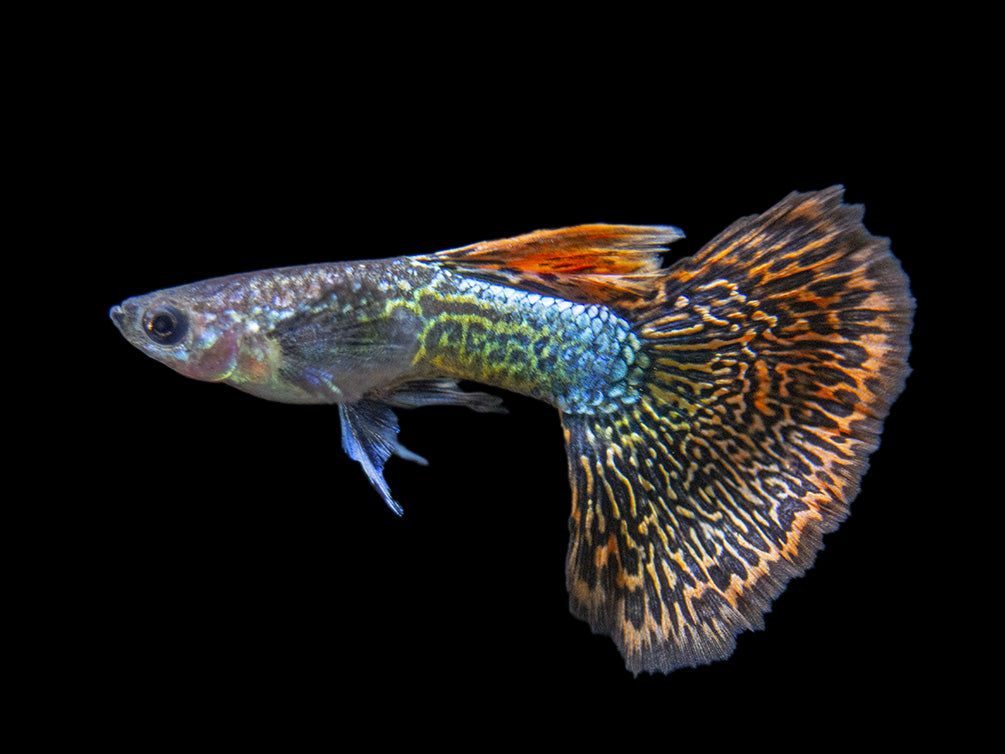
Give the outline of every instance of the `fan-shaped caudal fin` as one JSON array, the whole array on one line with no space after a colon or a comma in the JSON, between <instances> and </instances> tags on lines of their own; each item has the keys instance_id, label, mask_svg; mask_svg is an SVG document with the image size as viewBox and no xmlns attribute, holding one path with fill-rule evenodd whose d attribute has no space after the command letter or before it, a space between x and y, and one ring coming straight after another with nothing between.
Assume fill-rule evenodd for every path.
<instances>
[{"instance_id":1,"label":"fan-shaped caudal fin","mask_svg":"<svg viewBox=\"0 0 1005 754\"><path fill-rule=\"evenodd\" d=\"M763 614L789 581L812 565L823 534L836 528L846 515L892 402L904 387L913 305L906 278L884 239L873 237L862 227L862 208L842 204L840 187L790 196L761 216L737 221L698 253L660 274L655 295L621 309L644 341L647 372L641 396L614 414L564 415L573 498L567 578L573 612L616 640L631 671L665 672L730 656L739 631L763 627Z\"/></svg>"}]
</instances>

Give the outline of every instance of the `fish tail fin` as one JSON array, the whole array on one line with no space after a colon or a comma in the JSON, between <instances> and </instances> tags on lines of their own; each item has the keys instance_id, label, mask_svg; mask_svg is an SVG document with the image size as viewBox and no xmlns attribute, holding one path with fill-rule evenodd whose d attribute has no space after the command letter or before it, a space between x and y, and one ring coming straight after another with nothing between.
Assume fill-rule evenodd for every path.
<instances>
[{"instance_id":1,"label":"fish tail fin","mask_svg":"<svg viewBox=\"0 0 1005 754\"><path fill-rule=\"evenodd\" d=\"M863 208L843 204L841 187L790 196L762 215L738 220L694 256L651 274L651 294L619 309L644 344L637 364L645 370L637 394L606 413L562 414L573 495L567 570L571 609L597 632L612 635L632 672L666 672L729 657L739 631L763 628L763 615L790 580L811 567L824 535L845 518L880 436L883 421L905 381L914 304L905 275L884 239L871 236L862 225Z\"/></svg>"}]
</instances>

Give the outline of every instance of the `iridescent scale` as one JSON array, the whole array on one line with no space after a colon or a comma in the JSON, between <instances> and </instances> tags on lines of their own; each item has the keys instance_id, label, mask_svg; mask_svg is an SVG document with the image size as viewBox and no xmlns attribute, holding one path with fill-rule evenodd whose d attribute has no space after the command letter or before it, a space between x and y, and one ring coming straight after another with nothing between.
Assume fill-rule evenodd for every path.
<instances>
[{"instance_id":1,"label":"iridescent scale","mask_svg":"<svg viewBox=\"0 0 1005 754\"><path fill-rule=\"evenodd\" d=\"M550 402L566 414L607 413L621 405L636 402L648 361L629 323L605 305L581 304L441 271L418 296L426 324L420 336L421 345L416 361L427 361L445 373L526 394Z\"/></svg>"}]
</instances>

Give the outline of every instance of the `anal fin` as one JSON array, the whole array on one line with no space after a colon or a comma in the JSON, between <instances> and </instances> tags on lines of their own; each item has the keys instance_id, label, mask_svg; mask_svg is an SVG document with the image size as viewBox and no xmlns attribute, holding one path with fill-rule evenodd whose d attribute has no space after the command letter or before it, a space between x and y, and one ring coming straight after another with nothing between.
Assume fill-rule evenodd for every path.
<instances>
[{"instance_id":1,"label":"anal fin","mask_svg":"<svg viewBox=\"0 0 1005 754\"><path fill-rule=\"evenodd\" d=\"M500 398L483 392L470 392L462 390L453 378L434 378L426 380L417 380L406 383L397 388L384 399L391 405L404 408L414 408L428 406L444 406L449 405L465 407L480 413L490 412L499 413L507 413Z\"/></svg>"},{"instance_id":2,"label":"anal fin","mask_svg":"<svg viewBox=\"0 0 1005 754\"><path fill-rule=\"evenodd\" d=\"M505 412L499 397L479 392L467 392L460 389L455 380L446 377L414 381L398 386L391 392L354 402L339 404L343 447L348 456L361 464L371 483L380 493L387 505L398 515L402 515L402 507L393 499L383 474L384 466L392 454L423 465L429 465L427 460L404 447L397 439L399 425L392 407L413 408L427 406L458 405L480 412Z\"/></svg>"}]
</instances>

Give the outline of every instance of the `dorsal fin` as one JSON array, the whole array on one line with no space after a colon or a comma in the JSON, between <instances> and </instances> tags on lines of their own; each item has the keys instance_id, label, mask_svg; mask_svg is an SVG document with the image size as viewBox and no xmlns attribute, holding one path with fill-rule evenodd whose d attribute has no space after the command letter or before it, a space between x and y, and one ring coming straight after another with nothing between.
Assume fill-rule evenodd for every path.
<instances>
[{"instance_id":1,"label":"dorsal fin","mask_svg":"<svg viewBox=\"0 0 1005 754\"><path fill-rule=\"evenodd\" d=\"M613 303L626 297L638 296L647 282L644 278L660 269L661 250L684 234L673 226L637 226L590 224L552 230L541 230L511 238L479 243L456 249L415 257L419 261L433 264L499 284L562 297L577 301Z\"/></svg>"}]
</instances>

